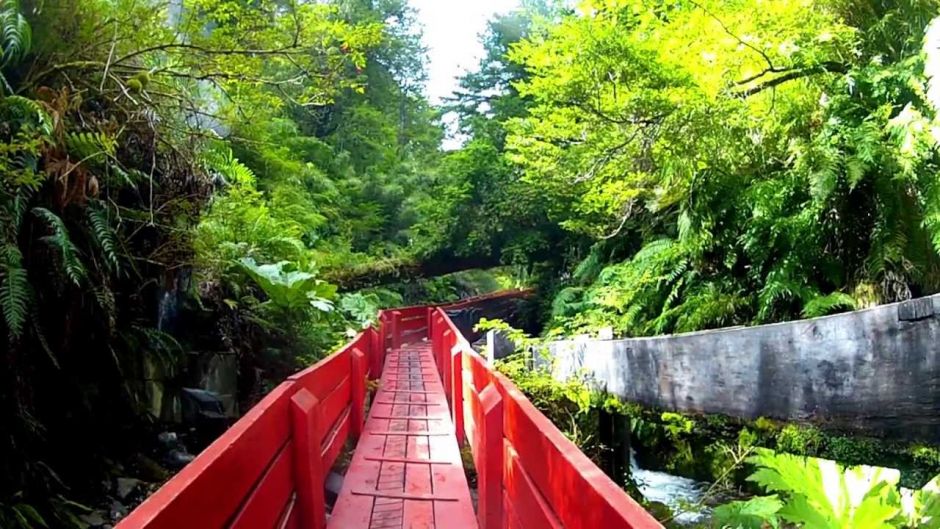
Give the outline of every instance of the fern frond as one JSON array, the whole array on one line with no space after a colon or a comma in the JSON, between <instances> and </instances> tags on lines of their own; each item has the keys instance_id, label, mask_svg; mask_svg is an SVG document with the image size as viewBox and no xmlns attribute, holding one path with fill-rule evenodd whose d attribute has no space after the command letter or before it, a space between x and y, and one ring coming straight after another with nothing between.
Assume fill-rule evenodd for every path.
<instances>
[{"instance_id":1,"label":"fern frond","mask_svg":"<svg viewBox=\"0 0 940 529\"><path fill-rule=\"evenodd\" d=\"M117 234L115 230L110 224L106 210L99 206L93 203L87 209L87 214L93 239L101 250L107 261L115 270L120 270L120 263L117 250L118 247Z\"/></svg>"},{"instance_id":2,"label":"fern frond","mask_svg":"<svg viewBox=\"0 0 940 529\"><path fill-rule=\"evenodd\" d=\"M78 250L71 240L67 228L61 218L50 210L40 207L36 207L31 210L35 215L45 221L53 233L40 238L59 251L65 275L77 286L81 286L82 281L86 275L85 269L80 259Z\"/></svg>"},{"instance_id":3,"label":"fern frond","mask_svg":"<svg viewBox=\"0 0 940 529\"><path fill-rule=\"evenodd\" d=\"M18 0L1 0L0 5L0 67L6 67L21 59L30 51L32 35L31 29L25 17L20 13Z\"/></svg>"},{"instance_id":4,"label":"fern frond","mask_svg":"<svg viewBox=\"0 0 940 529\"><path fill-rule=\"evenodd\" d=\"M0 106L4 117L22 126L26 126L31 127L41 132L44 136L48 137L52 135L53 129L52 119L44 107L36 100L17 95L11 95L3 98Z\"/></svg>"},{"instance_id":5,"label":"fern frond","mask_svg":"<svg viewBox=\"0 0 940 529\"><path fill-rule=\"evenodd\" d=\"M253 184L255 181L255 174L235 157L230 149L218 149L210 151L203 156L204 164L208 171L220 176L226 184L236 185Z\"/></svg>"},{"instance_id":6,"label":"fern frond","mask_svg":"<svg viewBox=\"0 0 940 529\"><path fill-rule=\"evenodd\" d=\"M2 310L5 322L11 337L17 339L21 336L27 317L31 295L31 290L26 269L22 266L22 254L16 246L11 244L5 244L0 251L2 262L2 277L0 277L0 310Z\"/></svg>"},{"instance_id":7,"label":"fern frond","mask_svg":"<svg viewBox=\"0 0 940 529\"><path fill-rule=\"evenodd\" d=\"M102 132L73 132L66 135L66 145L69 153L81 160L88 160L103 155L109 157L113 157L116 151L117 143L116 139Z\"/></svg>"},{"instance_id":8,"label":"fern frond","mask_svg":"<svg viewBox=\"0 0 940 529\"><path fill-rule=\"evenodd\" d=\"M107 285L102 285L94 289L94 295L97 302L104 312L107 317L108 329L113 332L115 328L117 319L117 305L114 294Z\"/></svg>"},{"instance_id":9,"label":"fern frond","mask_svg":"<svg viewBox=\"0 0 940 529\"><path fill-rule=\"evenodd\" d=\"M851 296L843 292L834 292L827 295L817 296L805 304L802 312L804 316L809 318L827 315L842 309L853 310L857 307L857 301Z\"/></svg>"}]
</instances>

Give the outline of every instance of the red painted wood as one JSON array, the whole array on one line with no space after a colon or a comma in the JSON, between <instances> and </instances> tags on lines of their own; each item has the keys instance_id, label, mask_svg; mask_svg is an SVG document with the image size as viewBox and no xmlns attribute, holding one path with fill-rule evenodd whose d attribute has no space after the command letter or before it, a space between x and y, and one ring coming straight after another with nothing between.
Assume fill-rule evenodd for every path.
<instances>
[{"instance_id":1,"label":"red painted wood","mask_svg":"<svg viewBox=\"0 0 940 529\"><path fill-rule=\"evenodd\" d=\"M343 529L412 527L416 528L465 529L477 526L442 385L437 377L403 377L400 371L407 370L418 372L423 364L433 361L429 343L411 344L389 353L388 362L362 435L345 478L344 486L328 526ZM407 366L391 370L387 366Z\"/></svg>"},{"instance_id":2,"label":"red painted wood","mask_svg":"<svg viewBox=\"0 0 940 529\"><path fill-rule=\"evenodd\" d=\"M351 354L351 397L350 420L350 433L357 439L361 433L364 423L366 389L365 385L367 377L367 361L364 353L358 348L353 348Z\"/></svg>"},{"instance_id":3,"label":"red painted wood","mask_svg":"<svg viewBox=\"0 0 940 529\"><path fill-rule=\"evenodd\" d=\"M391 342L390 349L395 350L400 349L402 336L401 335L402 330L401 327L401 318L402 316L400 311L394 311L391 313L390 330L390 336Z\"/></svg>"},{"instance_id":4,"label":"red painted wood","mask_svg":"<svg viewBox=\"0 0 940 529\"><path fill-rule=\"evenodd\" d=\"M338 351L318 362L312 366L297 373L288 378L288 381L296 381L299 387L309 390L318 400L323 401L339 384L348 379L350 371L350 350L353 346L353 341Z\"/></svg>"},{"instance_id":5,"label":"red painted wood","mask_svg":"<svg viewBox=\"0 0 940 529\"><path fill-rule=\"evenodd\" d=\"M657 529L663 527L647 513L596 466L543 415L535 408L515 386L508 382L504 394L504 434L517 453L521 465L567 529L589 529L602 526L613 529Z\"/></svg>"},{"instance_id":6,"label":"red painted wood","mask_svg":"<svg viewBox=\"0 0 940 529\"><path fill-rule=\"evenodd\" d=\"M511 501L508 496L508 494L504 488L503 495L503 514L504 512L503 524L506 529L523 529L524 527L516 514Z\"/></svg>"},{"instance_id":7,"label":"red painted wood","mask_svg":"<svg viewBox=\"0 0 940 529\"><path fill-rule=\"evenodd\" d=\"M478 441L481 445L479 452L483 455L477 467L479 490L479 516L481 529L502 529L503 453L503 408L502 397L491 383L479 394L482 419L479 423Z\"/></svg>"},{"instance_id":8,"label":"red painted wood","mask_svg":"<svg viewBox=\"0 0 940 529\"><path fill-rule=\"evenodd\" d=\"M279 521L276 526L277 529L299 529L299 517L296 502L296 494L291 496L291 497Z\"/></svg>"},{"instance_id":9,"label":"red painted wood","mask_svg":"<svg viewBox=\"0 0 940 529\"><path fill-rule=\"evenodd\" d=\"M372 380L377 380L380 376L383 362L381 336L381 332L370 326L369 331L369 365L370 363L369 378Z\"/></svg>"},{"instance_id":10,"label":"red painted wood","mask_svg":"<svg viewBox=\"0 0 940 529\"><path fill-rule=\"evenodd\" d=\"M379 329L367 329L333 355L287 379L160 490L117 525L118 529L322 529L326 524L323 486L325 473L333 465L349 434L362 432L329 526L345 529L373 527L430 527L499 529L562 528L569 529L608 528L657 529L662 527L617 487L545 418L508 379L492 370L468 345L441 308L410 307L379 313ZM459 437L469 438L479 476L479 518L475 517L460 462ZM368 418L364 418L366 376L381 378ZM420 342L427 335L431 343Z\"/></svg>"},{"instance_id":11,"label":"red painted wood","mask_svg":"<svg viewBox=\"0 0 940 529\"><path fill-rule=\"evenodd\" d=\"M509 515L509 525L526 529L563 529L562 525L554 513L550 504L543 498L535 484L523 468L517 455L511 444L507 442L504 445L504 457L503 480L505 491L503 507ZM573 496L580 496L584 491L571 491ZM605 524L596 527L607 527Z\"/></svg>"},{"instance_id":12,"label":"red painted wood","mask_svg":"<svg viewBox=\"0 0 940 529\"><path fill-rule=\"evenodd\" d=\"M486 364L486 360L474 351L464 351L463 360L465 379L471 380L473 386L478 393L489 384L494 379L492 370Z\"/></svg>"},{"instance_id":13,"label":"red painted wood","mask_svg":"<svg viewBox=\"0 0 940 529\"><path fill-rule=\"evenodd\" d=\"M275 527L280 519L293 491L293 479L294 463L292 443L288 443L279 453L272 464L267 470L238 513L231 524L229 529L240 529L271 528Z\"/></svg>"},{"instance_id":14,"label":"red painted wood","mask_svg":"<svg viewBox=\"0 0 940 529\"><path fill-rule=\"evenodd\" d=\"M321 454L324 473L328 472L332 467L336 459L343 448L350 433L351 425L351 413L347 410L345 414L340 417L335 429L325 436L323 441Z\"/></svg>"},{"instance_id":15,"label":"red painted wood","mask_svg":"<svg viewBox=\"0 0 940 529\"><path fill-rule=\"evenodd\" d=\"M464 433L463 414L464 410L463 399L463 373L462 348L459 343L451 352L451 356L450 365L452 370L451 377L451 400L452 416L458 445L463 443Z\"/></svg>"},{"instance_id":16,"label":"red painted wood","mask_svg":"<svg viewBox=\"0 0 940 529\"><path fill-rule=\"evenodd\" d=\"M483 445L482 440L479 436L480 431L478 425L482 424L484 419L483 414L483 409L480 397L476 390L468 380L464 387L464 427L465 437L470 447L475 469L480 467L480 455Z\"/></svg>"},{"instance_id":17,"label":"red painted wood","mask_svg":"<svg viewBox=\"0 0 940 529\"><path fill-rule=\"evenodd\" d=\"M323 529L326 523L323 485L325 476L321 452L320 414L322 409L318 407L318 401L309 391L302 389L291 397L291 420L293 427L293 443L296 463L294 469L294 474L297 491L296 503L298 523L313 529Z\"/></svg>"},{"instance_id":18,"label":"red painted wood","mask_svg":"<svg viewBox=\"0 0 940 529\"><path fill-rule=\"evenodd\" d=\"M350 377L346 375L334 390L322 398L318 398L318 406L320 407L319 416L321 423L322 435L327 435L328 432L334 430L340 418L347 413L351 400L351 382Z\"/></svg>"},{"instance_id":19,"label":"red painted wood","mask_svg":"<svg viewBox=\"0 0 940 529\"><path fill-rule=\"evenodd\" d=\"M116 526L122 529L178 529L184 527L197 527L201 529L221 529L231 518L279 450L288 440L290 425L288 414L289 395L294 387L289 381L277 387L193 461L133 511Z\"/></svg>"},{"instance_id":20,"label":"red painted wood","mask_svg":"<svg viewBox=\"0 0 940 529\"><path fill-rule=\"evenodd\" d=\"M448 328L444 330L441 341L441 350L440 354L441 360L441 377L445 394L449 396L451 389L451 379L453 372L450 364L451 356L450 352L454 344L453 335L453 331Z\"/></svg>"}]
</instances>

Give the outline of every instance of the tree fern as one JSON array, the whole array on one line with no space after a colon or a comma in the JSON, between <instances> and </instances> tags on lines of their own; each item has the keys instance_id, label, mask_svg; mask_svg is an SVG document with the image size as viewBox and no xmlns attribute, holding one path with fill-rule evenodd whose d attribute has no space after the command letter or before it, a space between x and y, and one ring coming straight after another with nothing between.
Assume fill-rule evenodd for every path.
<instances>
[{"instance_id":1,"label":"tree fern","mask_svg":"<svg viewBox=\"0 0 940 529\"><path fill-rule=\"evenodd\" d=\"M0 279L0 305L10 336L15 339L21 336L27 318L31 296L31 290L26 269L22 266L22 254L16 246L11 244L5 244L0 251L3 269Z\"/></svg>"},{"instance_id":2,"label":"tree fern","mask_svg":"<svg viewBox=\"0 0 940 529\"><path fill-rule=\"evenodd\" d=\"M41 238L60 253L64 273L76 286L80 286L86 275L85 269L80 259L79 251L71 240L67 228L60 217L46 208L38 207L32 209L33 213L47 224L52 231L51 235L47 235Z\"/></svg>"}]
</instances>

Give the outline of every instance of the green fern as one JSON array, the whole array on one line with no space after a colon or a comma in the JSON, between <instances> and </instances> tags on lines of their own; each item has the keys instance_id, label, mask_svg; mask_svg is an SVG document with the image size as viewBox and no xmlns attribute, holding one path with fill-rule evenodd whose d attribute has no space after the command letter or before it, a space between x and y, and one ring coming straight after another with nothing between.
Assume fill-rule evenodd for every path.
<instances>
[{"instance_id":1,"label":"green fern","mask_svg":"<svg viewBox=\"0 0 940 529\"><path fill-rule=\"evenodd\" d=\"M36 207L31 210L35 215L45 221L53 233L41 239L59 251L65 275L77 286L80 286L86 275L85 269L80 259L78 250L71 240L66 226L60 217L46 208Z\"/></svg>"},{"instance_id":2,"label":"green fern","mask_svg":"<svg viewBox=\"0 0 940 529\"><path fill-rule=\"evenodd\" d=\"M1 0L0 5L0 67L6 67L23 58L30 51L32 35L31 29L27 21L20 11L18 0Z\"/></svg>"},{"instance_id":3,"label":"green fern","mask_svg":"<svg viewBox=\"0 0 940 529\"><path fill-rule=\"evenodd\" d=\"M236 158L230 149L216 149L208 152L203 156L204 164L208 170L221 176L227 184L234 185L249 185L255 183L255 176L253 172Z\"/></svg>"},{"instance_id":4,"label":"green fern","mask_svg":"<svg viewBox=\"0 0 940 529\"><path fill-rule=\"evenodd\" d=\"M44 107L36 100L17 95L12 95L4 97L0 103L0 115L14 123L38 130L43 136L48 137L52 135L53 129L53 121Z\"/></svg>"},{"instance_id":5,"label":"green fern","mask_svg":"<svg viewBox=\"0 0 940 529\"><path fill-rule=\"evenodd\" d=\"M827 295L822 295L815 297L805 304L802 313L804 317L810 318L827 315L840 310L854 310L857 306L856 300L851 296L843 292L834 292Z\"/></svg>"},{"instance_id":6,"label":"green fern","mask_svg":"<svg viewBox=\"0 0 940 529\"><path fill-rule=\"evenodd\" d=\"M116 154L117 142L113 137L101 132L77 132L75 133L69 133L66 137L66 145L70 154L81 160L87 160L103 155L111 158Z\"/></svg>"},{"instance_id":7,"label":"green fern","mask_svg":"<svg viewBox=\"0 0 940 529\"><path fill-rule=\"evenodd\" d=\"M5 244L0 251L3 269L0 279L0 305L10 336L15 339L21 337L29 310L29 304L31 297L31 290L26 269L22 266L22 254L16 246L11 244Z\"/></svg>"},{"instance_id":8,"label":"green fern","mask_svg":"<svg viewBox=\"0 0 940 529\"><path fill-rule=\"evenodd\" d=\"M117 250L118 246L117 233L110 224L106 210L98 203L91 203L87 209L87 215L93 239L100 248L108 263L116 270L120 270L120 262Z\"/></svg>"}]
</instances>

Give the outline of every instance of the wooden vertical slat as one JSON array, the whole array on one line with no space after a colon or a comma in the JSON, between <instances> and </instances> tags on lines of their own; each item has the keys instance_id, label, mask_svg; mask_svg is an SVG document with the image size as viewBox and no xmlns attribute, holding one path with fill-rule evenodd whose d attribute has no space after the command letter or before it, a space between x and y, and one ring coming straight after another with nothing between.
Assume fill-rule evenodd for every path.
<instances>
[{"instance_id":1,"label":"wooden vertical slat","mask_svg":"<svg viewBox=\"0 0 940 529\"><path fill-rule=\"evenodd\" d=\"M400 349L402 341L401 330L401 320L402 316L399 311L393 311L391 314L390 328L391 342L391 349L395 350Z\"/></svg>"},{"instance_id":2,"label":"wooden vertical slat","mask_svg":"<svg viewBox=\"0 0 940 529\"><path fill-rule=\"evenodd\" d=\"M351 355L351 391L350 430L353 437L358 438L362 432L364 422L365 406L366 356L359 348L353 348Z\"/></svg>"},{"instance_id":3,"label":"wooden vertical slat","mask_svg":"<svg viewBox=\"0 0 940 529\"><path fill-rule=\"evenodd\" d=\"M479 519L481 529L503 529L503 466L503 407L502 398L497 388L492 384L488 384L479 395L482 409L482 422L476 426L480 429L478 438L482 444L482 457L478 467L479 505Z\"/></svg>"},{"instance_id":4,"label":"wooden vertical slat","mask_svg":"<svg viewBox=\"0 0 940 529\"><path fill-rule=\"evenodd\" d=\"M464 413L463 396L463 380L462 369L463 365L462 356L462 344L458 343L449 351L451 374L450 378L451 384L451 392L450 390L452 416L455 428L458 445L462 444L464 436L463 411Z\"/></svg>"},{"instance_id":5,"label":"wooden vertical slat","mask_svg":"<svg viewBox=\"0 0 940 529\"><path fill-rule=\"evenodd\" d=\"M369 378L376 381L381 375L382 364L381 359L381 331L373 327L369 327L369 363L370 367L369 372Z\"/></svg>"},{"instance_id":6,"label":"wooden vertical slat","mask_svg":"<svg viewBox=\"0 0 940 529\"><path fill-rule=\"evenodd\" d=\"M294 453L294 477L297 488L297 505L302 526L314 529L326 529L325 503L323 485L325 477L321 455L320 445L322 436L319 418L319 402L314 395L305 389L301 389L290 398L290 413L291 417Z\"/></svg>"},{"instance_id":7,"label":"wooden vertical slat","mask_svg":"<svg viewBox=\"0 0 940 529\"><path fill-rule=\"evenodd\" d=\"M448 328L444 330L441 341L441 347L440 354L441 360L442 381L445 394L450 401L450 394L452 369L449 363L451 358L450 351L453 345L453 332Z\"/></svg>"}]
</instances>

